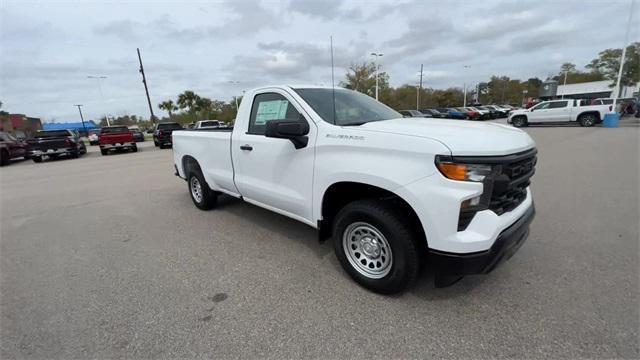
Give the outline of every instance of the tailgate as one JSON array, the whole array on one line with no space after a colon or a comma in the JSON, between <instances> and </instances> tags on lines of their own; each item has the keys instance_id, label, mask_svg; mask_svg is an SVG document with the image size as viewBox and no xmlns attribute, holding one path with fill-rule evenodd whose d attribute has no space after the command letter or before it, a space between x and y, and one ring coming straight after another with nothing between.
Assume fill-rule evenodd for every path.
<instances>
[{"instance_id":1,"label":"tailgate","mask_svg":"<svg viewBox=\"0 0 640 360\"><path fill-rule=\"evenodd\" d=\"M102 145L103 144L130 143L133 142L133 137L131 133L110 133L108 134L101 134L99 137L99 141Z\"/></svg>"},{"instance_id":2,"label":"tailgate","mask_svg":"<svg viewBox=\"0 0 640 360\"><path fill-rule=\"evenodd\" d=\"M66 142L66 138L54 138L52 139L36 139L32 142L28 143L30 149L33 150L48 151L46 150L53 149L66 148L71 146Z\"/></svg>"}]
</instances>

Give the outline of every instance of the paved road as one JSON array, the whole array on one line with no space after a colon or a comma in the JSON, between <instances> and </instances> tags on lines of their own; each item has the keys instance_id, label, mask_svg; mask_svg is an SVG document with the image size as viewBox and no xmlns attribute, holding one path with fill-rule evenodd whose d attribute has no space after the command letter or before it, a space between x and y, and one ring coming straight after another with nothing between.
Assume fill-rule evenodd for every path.
<instances>
[{"instance_id":1,"label":"paved road","mask_svg":"<svg viewBox=\"0 0 640 360\"><path fill-rule=\"evenodd\" d=\"M510 261L488 276L467 277L451 288L435 289L428 268L413 289L401 296L385 297L361 289L345 275L333 254L330 243L319 244L314 229L253 206L226 198L218 209L205 213L193 207L184 182L172 176L171 150L156 150L147 142L138 153L102 157L94 151L80 159L43 163L19 162L1 170L0 312L1 358L304 358L386 358L390 357L483 358L490 357L541 358L639 358L639 189L639 126L614 129L567 127L527 129L539 145L539 164L533 187L538 213L528 241Z\"/></svg>"}]
</instances>

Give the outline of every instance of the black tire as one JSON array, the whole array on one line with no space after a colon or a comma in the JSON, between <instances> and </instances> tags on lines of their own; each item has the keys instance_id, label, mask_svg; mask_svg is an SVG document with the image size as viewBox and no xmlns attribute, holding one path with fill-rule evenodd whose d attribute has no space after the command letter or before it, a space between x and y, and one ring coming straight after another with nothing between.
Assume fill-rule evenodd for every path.
<instances>
[{"instance_id":1,"label":"black tire","mask_svg":"<svg viewBox=\"0 0 640 360\"><path fill-rule=\"evenodd\" d=\"M102 149L100 150L102 155L105 156L103 155L108 155L108 150Z\"/></svg>"},{"instance_id":2,"label":"black tire","mask_svg":"<svg viewBox=\"0 0 640 360\"><path fill-rule=\"evenodd\" d=\"M208 186L203 177L199 168L191 169L187 177L187 181L188 189L190 196L193 202L196 207L202 210L209 210L215 207L217 203L217 193L211 190ZM194 182L198 182L200 189L200 195L199 197L195 195L196 191L192 190L192 186L195 186Z\"/></svg>"},{"instance_id":3,"label":"black tire","mask_svg":"<svg viewBox=\"0 0 640 360\"><path fill-rule=\"evenodd\" d=\"M137 147L138 146L134 144L131 148L132 153L133 152L137 152L138 151Z\"/></svg>"},{"instance_id":4,"label":"black tire","mask_svg":"<svg viewBox=\"0 0 640 360\"><path fill-rule=\"evenodd\" d=\"M164 149L165 147L165 145L161 143L157 146L161 149Z\"/></svg>"},{"instance_id":5,"label":"black tire","mask_svg":"<svg viewBox=\"0 0 640 360\"><path fill-rule=\"evenodd\" d=\"M77 149L76 150L70 153L70 158L75 159L79 157L80 155L80 151L81 150Z\"/></svg>"},{"instance_id":6,"label":"black tire","mask_svg":"<svg viewBox=\"0 0 640 360\"><path fill-rule=\"evenodd\" d=\"M41 156L33 156L32 159L35 163L41 163L43 160Z\"/></svg>"},{"instance_id":7,"label":"black tire","mask_svg":"<svg viewBox=\"0 0 640 360\"><path fill-rule=\"evenodd\" d=\"M401 212L379 200L358 200L347 205L338 212L333 225L333 240L335 253L342 266L355 281L364 287L378 293L391 294L403 291L414 281L420 268L419 248L411 225L401 213ZM386 273L379 274L380 278L376 278L362 274L363 270L356 268L357 265L351 263L348 256L345 252L345 247L354 246L356 242L344 244L344 241L350 241L349 230L360 224L370 226L384 237L390 249L390 270ZM357 259L351 257L352 261L366 261L364 251L360 258L355 251ZM378 250L376 256L384 262L384 251ZM375 270L369 262L368 267ZM375 266L381 266L378 261Z\"/></svg>"},{"instance_id":8,"label":"black tire","mask_svg":"<svg viewBox=\"0 0 640 360\"><path fill-rule=\"evenodd\" d=\"M83 155L81 154L85 154L87 153L87 149L85 144L83 143L81 143L80 154Z\"/></svg>"},{"instance_id":9,"label":"black tire","mask_svg":"<svg viewBox=\"0 0 640 360\"><path fill-rule=\"evenodd\" d=\"M512 118L511 122L514 127L523 127L528 126L528 122L526 117L524 116L516 116Z\"/></svg>"},{"instance_id":10,"label":"black tire","mask_svg":"<svg viewBox=\"0 0 640 360\"><path fill-rule=\"evenodd\" d=\"M598 119L596 115L594 114L589 113L587 114L582 114L579 118L578 120L581 126L586 127L590 127L595 125Z\"/></svg>"},{"instance_id":11,"label":"black tire","mask_svg":"<svg viewBox=\"0 0 640 360\"><path fill-rule=\"evenodd\" d=\"M154 146L157 147L159 146L159 142L154 138Z\"/></svg>"},{"instance_id":12,"label":"black tire","mask_svg":"<svg viewBox=\"0 0 640 360\"><path fill-rule=\"evenodd\" d=\"M8 151L4 149L3 148L0 152L0 166L5 166L9 165L10 161L10 157Z\"/></svg>"}]
</instances>

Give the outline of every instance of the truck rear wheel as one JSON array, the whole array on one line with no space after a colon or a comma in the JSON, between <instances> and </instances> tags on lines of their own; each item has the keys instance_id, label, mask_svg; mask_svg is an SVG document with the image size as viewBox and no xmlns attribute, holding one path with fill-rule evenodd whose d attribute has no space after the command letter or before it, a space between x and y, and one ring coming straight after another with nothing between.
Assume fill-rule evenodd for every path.
<instances>
[{"instance_id":1,"label":"truck rear wheel","mask_svg":"<svg viewBox=\"0 0 640 360\"><path fill-rule=\"evenodd\" d=\"M362 286L375 292L386 294L401 292L411 283L415 280L419 270L419 251L413 234L411 224L392 207L386 206L383 202L374 200L358 200L347 205L337 214L333 228L334 251L342 266L351 277Z\"/></svg>"},{"instance_id":2,"label":"truck rear wheel","mask_svg":"<svg viewBox=\"0 0 640 360\"><path fill-rule=\"evenodd\" d=\"M32 159L34 162L38 163L42 162L42 157L40 156L33 156Z\"/></svg>"},{"instance_id":3,"label":"truck rear wheel","mask_svg":"<svg viewBox=\"0 0 640 360\"><path fill-rule=\"evenodd\" d=\"M590 127L595 125L597 118L594 114L584 114L580 116L579 121L580 125L584 127Z\"/></svg>"},{"instance_id":4,"label":"truck rear wheel","mask_svg":"<svg viewBox=\"0 0 640 360\"><path fill-rule=\"evenodd\" d=\"M108 154L108 150L104 149L99 150L101 151L101 153L103 156Z\"/></svg>"},{"instance_id":5,"label":"truck rear wheel","mask_svg":"<svg viewBox=\"0 0 640 360\"><path fill-rule=\"evenodd\" d=\"M202 210L209 210L213 208L217 203L217 194L209 188L207 184L204 180L202 174L196 170L189 173L187 180L190 195L193 202L195 206Z\"/></svg>"},{"instance_id":6,"label":"truck rear wheel","mask_svg":"<svg viewBox=\"0 0 640 360\"><path fill-rule=\"evenodd\" d=\"M133 152L137 152L138 151L137 146L135 143L131 148L132 153Z\"/></svg>"},{"instance_id":7,"label":"truck rear wheel","mask_svg":"<svg viewBox=\"0 0 640 360\"><path fill-rule=\"evenodd\" d=\"M4 166L8 165L10 161L10 157L8 151L4 149L3 148L0 152L0 166Z\"/></svg>"}]
</instances>

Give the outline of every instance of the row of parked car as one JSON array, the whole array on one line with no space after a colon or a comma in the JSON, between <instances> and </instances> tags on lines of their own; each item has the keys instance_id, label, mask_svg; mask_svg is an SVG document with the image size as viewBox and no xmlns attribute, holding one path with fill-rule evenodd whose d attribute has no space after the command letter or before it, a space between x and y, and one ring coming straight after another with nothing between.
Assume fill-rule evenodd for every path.
<instances>
[{"instance_id":1,"label":"row of parked car","mask_svg":"<svg viewBox=\"0 0 640 360\"><path fill-rule=\"evenodd\" d=\"M476 120L487 120L508 117L509 113L517 108L510 105L478 105L476 106L441 108L437 108L413 110L403 110L399 111L404 117L418 117L441 118Z\"/></svg>"},{"instance_id":2,"label":"row of parked car","mask_svg":"<svg viewBox=\"0 0 640 360\"><path fill-rule=\"evenodd\" d=\"M0 166L7 166L11 160L21 158L30 159L38 163L46 159L54 159L60 157L77 158L88 152L84 141L77 130L71 129L61 130L38 130L31 139L21 140L6 132L0 132ZM90 145L100 146L101 155L107 155L113 152L120 151L137 152L137 142L145 141L145 134L138 127L116 126L106 126L101 128L89 130L87 136ZM162 149L172 146L172 131L177 130L184 130L183 126L176 122L163 122L155 124L154 128L146 132L152 135L155 146ZM187 128L197 129L218 128L228 126L223 122L212 120L203 120L189 125Z\"/></svg>"}]
</instances>

